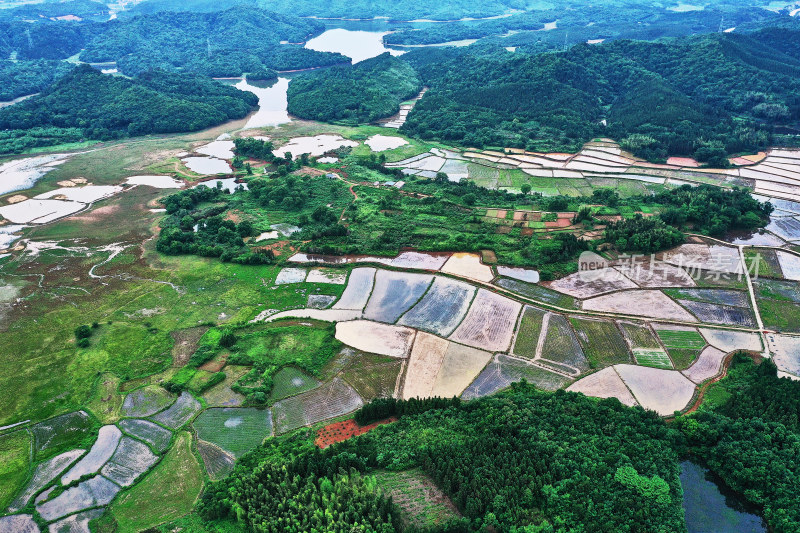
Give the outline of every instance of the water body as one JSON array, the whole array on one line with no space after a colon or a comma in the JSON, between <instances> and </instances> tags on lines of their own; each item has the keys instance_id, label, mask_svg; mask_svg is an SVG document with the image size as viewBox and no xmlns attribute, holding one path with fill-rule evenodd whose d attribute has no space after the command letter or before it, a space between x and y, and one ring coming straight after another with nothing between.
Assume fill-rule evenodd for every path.
<instances>
[{"instance_id":1,"label":"water body","mask_svg":"<svg viewBox=\"0 0 800 533\"><path fill-rule=\"evenodd\" d=\"M766 525L762 518L746 509L741 501L737 497L718 485L716 481L710 478L707 469L692 462L686 461L681 464L680 479L684 493L683 505L687 526L689 533L767 533Z\"/></svg>"},{"instance_id":2,"label":"water body","mask_svg":"<svg viewBox=\"0 0 800 533\"><path fill-rule=\"evenodd\" d=\"M53 155L39 156L13 160L0 164L0 195L31 188L36 182L47 173L51 171L58 165L64 163L71 154L51 154Z\"/></svg>"},{"instance_id":3,"label":"water body","mask_svg":"<svg viewBox=\"0 0 800 533\"><path fill-rule=\"evenodd\" d=\"M286 77L280 77L270 85L260 84L256 82L251 83L244 79L235 84L236 88L256 94L259 99L259 109L249 120L245 126L245 129L276 126L292 121L287 110L288 105L287 92L290 79Z\"/></svg>"},{"instance_id":4,"label":"water body","mask_svg":"<svg viewBox=\"0 0 800 533\"><path fill-rule=\"evenodd\" d=\"M354 64L386 52L395 56L402 55L405 51L386 48L383 43L383 38L389 31L375 31L353 30L341 28L328 29L320 35L311 39L305 44L305 48L325 52L337 52L351 58Z\"/></svg>"}]
</instances>

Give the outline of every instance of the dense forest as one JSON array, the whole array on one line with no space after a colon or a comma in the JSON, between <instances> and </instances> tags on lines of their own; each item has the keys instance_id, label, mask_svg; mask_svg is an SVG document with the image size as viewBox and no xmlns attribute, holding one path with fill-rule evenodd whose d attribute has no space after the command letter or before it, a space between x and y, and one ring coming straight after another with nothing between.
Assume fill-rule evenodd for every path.
<instances>
[{"instance_id":1,"label":"dense forest","mask_svg":"<svg viewBox=\"0 0 800 533\"><path fill-rule=\"evenodd\" d=\"M290 439L272 440L242 460L228 479L211 485L198 505L202 516L208 519L235 517L259 531L277 531L282 518L284 531L333 530L361 519L370 525L359 531L400 531L387 519L395 514L389 501L376 490L368 507L356 500L352 506L340 499L314 498L311 511L292 516L286 511L271 516L265 511L280 508L280 504L336 484L343 472L354 486L340 488L344 495L347 491L368 492L371 483L364 478L375 469L404 470L420 466L453 501L464 516L436 530L451 531L583 531L675 532L684 530L678 460L672 442L680 437L652 413L623 407L617 400L598 401L563 391L552 394L539 392L529 385L518 385L506 394L465 403L443 402L444 408L413 407L396 423L321 452L314 450L302 432ZM316 488L304 480L316 478Z\"/></svg>"},{"instance_id":2,"label":"dense forest","mask_svg":"<svg viewBox=\"0 0 800 533\"><path fill-rule=\"evenodd\" d=\"M87 20L104 21L109 18L109 8L105 3L92 0L71 0L61 2L51 1L21 5L17 7L6 9L0 9L0 20L36 21L41 19L50 20L60 19L65 20Z\"/></svg>"},{"instance_id":3,"label":"dense forest","mask_svg":"<svg viewBox=\"0 0 800 533\"><path fill-rule=\"evenodd\" d=\"M499 50L476 52L469 49L415 51L403 56L418 72L430 90L411 113L403 129L407 134L476 146L509 146L540 150L576 150L586 141L600 134L620 140L624 147L649 160L660 161L671 155L688 155L713 165L724 161L726 154L756 150L772 143L774 126L797 123L800 114L797 96L800 85L796 73L800 65L796 52L800 31L783 30L779 42L771 31L764 30L749 35L718 34L656 42L618 41L602 45L577 45L565 52L521 55Z\"/></svg>"},{"instance_id":4,"label":"dense forest","mask_svg":"<svg viewBox=\"0 0 800 533\"><path fill-rule=\"evenodd\" d=\"M257 96L196 75L152 71L131 79L105 75L86 64L74 69L41 94L12 106L0 109L0 130L4 130L0 146L0 153L18 152L32 147L58 143L64 131L80 132L73 141L82 139L105 140L127 136L194 131L247 115L257 103ZM31 130L54 134L31 137Z\"/></svg>"},{"instance_id":5,"label":"dense forest","mask_svg":"<svg viewBox=\"0 0 800 533\"><path fill-rule=\"evenodd\" d=\"M111 21L105 25L102 32L88 43L81 55L82 61L93 62L116 61L121 72L132 75L154 68L165 70L179 69L217 77L236 76L265 69L292 70L350 62L345 56L310 50L298 46L282 45L281 42L302 42L312 35L322 31L323 25L318 21L273 13L253 8L236 8L214 13L160 13L128 19Z\"/></svg>"},{"instance_id":6,"label":"dense forest","mask_svg":"<svg viewBox=\"0 0 800 533\"><path fill-rule=\"evenodd\" d=\"M417 95L421 89L421 83L414 70L404 61L387 53L360 62L355 65L336 67L294 79L289 86L288 95L288 110L291 114L308 119L353 124L371 122L397 113L401 102Z\"/></svg>"},{"instance_id":7,"label":"dense forest","mask_svg":"<svg viewBox=\"0 0 800 533\"><path fill-rule=\"evenodd\" d=\"M48 60L16 61L2 60L0 64L0 101L8 101L19 97L41 92L47 88L55 81L72 69L72 65L59 61Z\"/></svg>"}]
</instances>

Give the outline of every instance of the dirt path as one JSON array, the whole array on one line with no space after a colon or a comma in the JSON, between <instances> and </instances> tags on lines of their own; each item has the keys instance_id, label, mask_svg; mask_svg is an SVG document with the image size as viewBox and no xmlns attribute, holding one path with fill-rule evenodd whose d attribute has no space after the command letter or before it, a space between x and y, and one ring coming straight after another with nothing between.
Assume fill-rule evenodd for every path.
<instances>
[{"instance_id":1,"label":"dirt path","mask_svg":"<svg viewBox=\"0 0 800 533\"><path fill-rule=\"evenodd\" d=\"M720 373L712 379L705 382L698 390L697 398L690 408L682 413L685 415L695 412L702 403L705 393L709 386L717 382L726 377L733 357L736 351L730 353L723 359Z\"/></svg>"}]
</instances>

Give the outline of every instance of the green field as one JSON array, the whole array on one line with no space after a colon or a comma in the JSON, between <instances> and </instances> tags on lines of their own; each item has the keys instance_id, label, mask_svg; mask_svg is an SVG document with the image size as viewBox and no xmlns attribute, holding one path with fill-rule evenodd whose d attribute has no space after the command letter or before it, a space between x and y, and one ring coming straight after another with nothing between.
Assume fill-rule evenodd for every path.
<instances>
[{"instance_id":1,"label":"green field","mask_svg":"<svg viewBox=\"0 0 800 533\"><path fill-rule=\"evenodd\" d=\"M352 359L343 373L343 377L358 393L365 401L379 397L388 397L393 395L398 376L403 362L396 358L379 355L360 353Z\"/></svg>"},{"instance_id":2,"label":"green field","mask_svg":"<svg viewBox=\"0 0 800 533\"><path fill-rule=\"evenodd\" d=\"M543 319L545 312L537 308L525 306L513 348L513 353L518 356L534 360L542 327Z\"/></svg>"},{"instance_id":3,"label":"green field","mask_svg":"<svg viewBox=\"0 0 800 533\"><path fill-rule=\"evenodd\" d=\"M639 365L657 368L670 369L674 369L672 362L666 352L660 349L651 349L639 348L633 350L634 357Z\"/></svg>"},{"instance_id":4,"label":"green field","mask_svg":"<svg viewBox=\"0 0 800 533\"><path fill-rule=\"evenodd\" d=\"M203 477L200 465L191 450L192 439L190 433L184 432L179 434L170 450L154 469L132 488L119 496L111 506L111 512L117 523L119 533L134 533L151 528L189 513L202 489Z\"/></svg>"},{"instance_id":5,"label":"green field","mask_svg":"<svg viewBox=\"0 0 800 533\"><path fill-rule=\"evenodd\" d=\"M589 361L592 368L601 368L617 364L627 363L631 361L627 343L613 321L593 320L582 319L572 317L570 321L576 333L585 354Z\"/></svg>"},{"instance_id":6,"label":"green field","mask_svg":"<svg viewBox=\"0 0 800 533\"><path fill-rule=\"evenodd\" d=\"M320 382L314 378L310 377L301 370L292 366L287 366L275 373L272 378L273 382L272 390L270 396L270 401L275 401L307 391L319 386Z\"/></svg>"},{"instance_id":7,"label":"green field","mask_svg":"<svg viewBox=\"0 0 800 533\"><path fill-rule=\"evenodd\" d=\"M0 436L0 509L5 509L13 499L17 491L21 489L28 478L31 452L31 436L27 430L19 430L12 433Z\"/></svg>"},{"instance_id":8,"label":"green field","mask_svg":"<svg viewBox=\"0 0 800 533\"><path fill-rule=\"evenodd\" d=\"M660 330L656 328L656 332L667 350L673 362L676 369L681 370L688 368L694 361L705 346L707 341L696 330L686 331Z\"/></svg>"},{"instance_id":9,"label":"green field","mask_svg":"<svg viewBox=\"0 0 800 533\"><path fill-rule=\"evenodd\" d=\"M261 444L264 438L272 433L272 425L270 410L249 408L212 408L202 412L192 424L199 439L212 443L231 453L237 458Z\"/></svg>"}]
</instances>

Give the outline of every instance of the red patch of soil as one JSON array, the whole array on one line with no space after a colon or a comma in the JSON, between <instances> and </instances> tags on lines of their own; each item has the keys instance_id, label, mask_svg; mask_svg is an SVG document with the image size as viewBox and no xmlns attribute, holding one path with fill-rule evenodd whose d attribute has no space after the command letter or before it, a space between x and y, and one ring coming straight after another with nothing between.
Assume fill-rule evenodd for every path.
<instances>
[{"instance_id":1,"label":"red patch of soil","mask_svg":"<svg viewBox=\"0 0 800 533\"><path fill-rule=\"evenodd\" d=\"M318 430L315 445L323 449L333 444L345 441L353 437L361 435L379 426L391 423L397 421L396 417L391 418L380 421L364 426L359 426L354 419L349 419L344 421L333 423Z\"/></svg>"}]
</instances>

